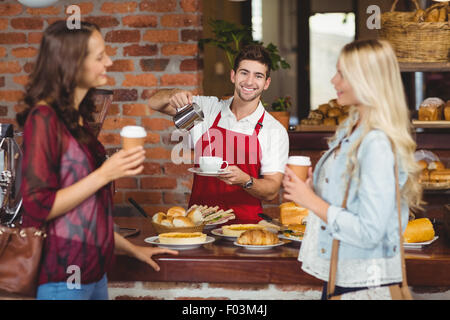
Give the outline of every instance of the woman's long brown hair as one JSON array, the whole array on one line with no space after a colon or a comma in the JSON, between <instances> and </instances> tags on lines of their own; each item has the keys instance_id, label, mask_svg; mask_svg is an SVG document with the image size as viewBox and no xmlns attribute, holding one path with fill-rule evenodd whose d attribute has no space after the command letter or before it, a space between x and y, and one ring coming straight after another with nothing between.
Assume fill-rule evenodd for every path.
<instances>
[{"instance_id":1,"label":"woman's long brown hair","mask_svg":"<svg viewBox=\"0 0 450 320\"><path fill-rule=\"evenodd\" d=\"M95 30L100 31L97 25L86 22L81 22L81 29L68 29L66 21L62 20L54 23L45 30L40 46L39 53L32 72L29 77L29 81L25 88L25 95L22 102L26 105L24 110L16 115L18 125L23 126L31 109L41 100L45 100L55 111L60 119L75 138L81 142L86 140L86 133L79 123L80 116L87 121L92 121L92 115L95 110L95 106L91 101L91 89L77 111L74 107L74 92L78 82L83 63L88 53L88 42L90 37Z\"/></svg>"}]
</instances>

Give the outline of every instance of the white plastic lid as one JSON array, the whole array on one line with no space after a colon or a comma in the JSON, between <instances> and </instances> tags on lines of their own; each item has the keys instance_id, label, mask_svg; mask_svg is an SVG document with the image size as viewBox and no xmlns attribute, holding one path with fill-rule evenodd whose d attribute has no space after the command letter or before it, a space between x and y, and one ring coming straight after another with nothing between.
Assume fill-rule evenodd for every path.
<instances>
[{"instance_id":1,"label":"white plastic lid","mask_svg":"<svg viewBox=\"0 0 450 320\"><path fill-rule=\"evenodd\" d=\"M123 127L120 133L120 134L122 137L134 138L143 138L147 136L146 129L140 126L126 126L124 127Z\"/></svg>"},{"instance_id":2,"label":"white plastic lid","mask_svg":"<svg viewBox=\"0 0 450 320\"><path fill-rule=\"evenodd\" d=\"M311 162L310 157L302 156L290 156L288 159L287 165L288 164L302 166L311 166Z\"/></svg>"}]
</instances>

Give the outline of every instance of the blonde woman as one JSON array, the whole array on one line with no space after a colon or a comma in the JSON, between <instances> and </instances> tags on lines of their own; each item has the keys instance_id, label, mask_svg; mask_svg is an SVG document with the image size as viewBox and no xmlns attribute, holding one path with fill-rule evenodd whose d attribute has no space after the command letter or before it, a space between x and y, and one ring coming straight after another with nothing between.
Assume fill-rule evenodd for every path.
<instances>
[{"instance_id":1,"label":"blonde woman","mask_svg":"<svg viewBox=\"0 0 450 320\"><path fill-rule=\"evenodd\" d=\"M333 238L340 240L339 258L335 294L354 292L357 298L357 290L378 286L380 294L388 293L386 285L402 282L398 227L398 218L395 197L394 150L399 168L399 180L402 202L402 228L407 226L409 207L420 207L422 193L418 180L419 169L414 159L415 143L410 132L409 116L397 60L392 48L387 42L375 40L363 40L349 43L342 49L337 66L337 72L331 81L336 90L339 105L351 105L350 118L339 126L334 137L329 140L329 149L318 162L313 173L311 169L306 183L297 178L288 167L283 182L284 198L310 210L307 227L299 256L304 271L324 281L328 282L331 248ZM346 209L341 207L347 185L351 181ZM326 286L325 282L322 299L326 298Z\"/></svg>"}]
</instances>

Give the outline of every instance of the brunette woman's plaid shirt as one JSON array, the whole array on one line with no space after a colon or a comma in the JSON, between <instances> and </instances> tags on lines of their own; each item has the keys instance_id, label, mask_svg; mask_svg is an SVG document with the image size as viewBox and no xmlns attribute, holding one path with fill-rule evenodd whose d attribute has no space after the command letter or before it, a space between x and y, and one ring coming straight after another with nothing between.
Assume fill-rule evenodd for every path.
<instances>
[{"instance_id":1,"label":"brunette woman's plaid shirt","mask_svg":"<svg viewBox=\"0 0 450 320\"><path fill-rule=\"evenodd\" d=\"M70 133L51 107L43 105L38 105L31 111L24 126L22 174L21 190L23 198L23 225L40 227L46 224L48 236L45 241L39 278L39 284L51 282L65 282L74 273L68 270L68 266L77 266L81 272L81 283L90 283L100 280L112 263L114 246L111 187L105 186L72 210L46 223L46 219L53 205L57 191L70 186L87 176L100 165L98 158L104 159L105 151L100 142L91 134L90 142L84 145L80 144Z\"/></svg>"}]
</instances>

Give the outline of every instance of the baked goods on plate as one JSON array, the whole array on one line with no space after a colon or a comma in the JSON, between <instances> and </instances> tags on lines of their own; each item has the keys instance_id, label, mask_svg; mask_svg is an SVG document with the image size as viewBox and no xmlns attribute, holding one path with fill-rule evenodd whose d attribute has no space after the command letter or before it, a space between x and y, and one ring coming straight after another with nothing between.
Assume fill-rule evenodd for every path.
<instances>
[{"instance_id":1,"label":"baked goods on plate","mask_svg":"<svg viewBox=\"0 0 450 320\"><path fill-rule=\"evenodd\" d=\"M408 222L407 226L404 233L404 243L414 243L430 241L435 237L435 233L434 228L431 222L428 218L420 218Z\"/></svg>"},{"instance_id":2,"label":"baked goods on plate","mask_svg":"<svg viewBox=\"0 0 450 320\"><path fill-rule=\"evenodd\" d=\"M304 232L305 234L306 225L302 224L291 224L290 226L289 224L285 230L284 229L280 238L301 242L303 240Z\"/></svg>"},{"instance_id":3,"label":"baked goods on plate","mask_svg":"<svg viewBox=\"0 0 450 320\"><path fill-rule=\"evenodd\" d=\"M273 245L279 243L279 240L276 234L266 230L262 229L258 230L259 229L255 229L253 230L248 230L244 232L238 237L237 242L238 244L247 245Z\"/></svg>"},{"instance_id":4,"label":"baked goods on plate","mask_svg":"<svg viewBox=\"0 0 450 320\"><path fill-rule=\"evenodd\" d=\"M244 232L248 230L256 230L254 229L262 230L265 228L264 227L260 225L256 224L234 224L230 225L222 226L222 231L223 235L228 236L234 237L238 237Z\"/></svg>"},{"instance_id":5,"label":"baked goods on plate","mask_svg":"<svg viewBox=\"0 0 450 320\"><path fill-rule=\"evenodd\" d=\"M306 223L306 219L305 219L308 215L308 210L302 207L298 206L293 202L286 202L284 203L283 203L279 206L280 210L280 223L284 225L295 224L299 224Z\"/></svg>"},{"instance_id":6,"label":"baked goods on plate","mask_svg":"<svg viewBox=\"0 0 450 320\"><path fill-rule=\"evenodd\" d=\"M194 244L201 243L205 242L206 238L206 234L200 232L186 233L172 232L170 233L166 233L160 234L158 238L160 243L163 244Z\"/></svg>"}]
</instances>

